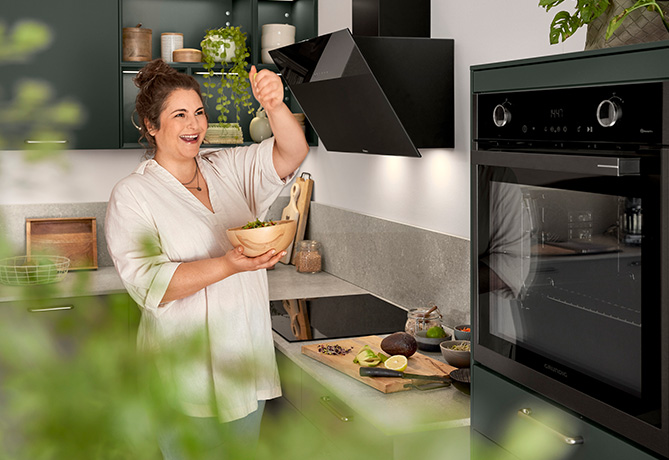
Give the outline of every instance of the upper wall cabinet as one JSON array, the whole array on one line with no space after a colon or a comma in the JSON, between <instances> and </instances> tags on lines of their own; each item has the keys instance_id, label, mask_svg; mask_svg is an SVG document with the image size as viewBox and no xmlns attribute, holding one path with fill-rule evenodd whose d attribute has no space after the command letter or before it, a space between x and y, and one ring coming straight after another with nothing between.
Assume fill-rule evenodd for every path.
<instances>
[{"instance_id":1,"label":"upper wall cabinet","mask_svg":"<svg viewBox=\"0 0 669 460\"><path fill-rule=\"evenodd\" d=\"M52 93L45 95L44 105L52 107L64 102L74 102L82 108L83 120L66 138L46 135L43 129L41 139L31 139L33 133L25 127L40 123L47 124L57 117L46 110L37 111L32 119L11 128L13 136L20 136L19 143L28 143L36 141L62 143L66 149L97 149L118 148L120 143L119 114L119 75L118 71L119 53L118 4L116 0L93 2L86 0L26 0L12 3L11 7L3 8L0 21L10 30L19 22L29 20L40 22L50 29L52 41L48 47L22 61L0 62L0 104L6 107L17 102L16 92L22 82L37 80L48 84ZM40 97L34 91L30 97ZM2 132L9 124L3 123ZM18 103L24 109L28 104ZM8 133L1 134L6 139Z\"/></svg>"},{"instance_id":2,"label":"upper wall cabinet","mask_svg":"<svg viewBox=\"0 0 669 460\"><path fill-rule=\"evenodd\" d=\"M295 41L317 36L317 0L302 0L284 1L262 0L121 0L118 49L122 49L121 32L123 28L140 26L145 29L151 29L151 59L161 58L161 33L183 33L183 47L201 49L200 44L207 30L229 26L240 26L247 36L247 43L250 53L249 63L261 67L267 67L276 71L275 65L262 64L261 49L262 25L271 23L290 24L295 26ZM146 62L121 62L119 73L122 87L121 108L121 127L122 147L137 149L139 134L133 123L134 101L137 91L132 78ZM201 63L173 63L173 68L194 76L202 86L204 69ZM251 142L248 128L254 114L242 113L240 122L246 142ZM286 89L286 102L293 112L303 112ZM311 129L307 127L307 138L312 144L317 142L317 138ZM217 114L214 107L207 107L210 121L216 120ZM258 103L253 99L255 108Z\"/></svg>"}]
</instances>

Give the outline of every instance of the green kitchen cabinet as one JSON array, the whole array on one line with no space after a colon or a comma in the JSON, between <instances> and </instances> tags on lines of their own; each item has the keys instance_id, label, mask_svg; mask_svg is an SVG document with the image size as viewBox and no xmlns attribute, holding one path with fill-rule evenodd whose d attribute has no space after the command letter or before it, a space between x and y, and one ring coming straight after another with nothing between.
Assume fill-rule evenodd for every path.
<instances>
[{"instance_id":1,"label":"green kitchen cabinet","mask_svg":"<svg viewBox=\"0 0 669 460\"><path fill-rule=\"evenodd\" d=\"M317 0L300 0L286 1L264 0L201 0L197 1L165 0L121 0L119 30L128 27L136 27L138 23L143 28L152 30L151 51L153 59L161 57L161 33L183 33L183 47L200 49L200 43L208 29L214 29L229 26L239 26L247 36L247 45L250 51L249 64L261 65L261 33L263 25L272 23L293 24L296 29L296 41L314 37L318 34L317 21ZM200 63L183 64L196 69L202 68Z\"/></svg>"},{"instance_id":2,"label":"green kitchen cabinet","mask_svg":"<svg viewBox=\"0 0 669 460\"><path fill-rule=\"evenodd\" d=\"M560 87L575 87L596 84L616 84L622 82L639 82L669 79L669 47L666 40L648 43L570 53L472 66L470 75L471 89L472 93L485 92L495 92Z\"/></svg>"},{"instance_id":3,"label":"green kitchen cabinet","mask_svg":"<svg viewBox=\"0 0 669 460\"><path fill-rule=\"evenodd\" d=\"M119 115L119 87L118 8L118 1L91 2L84 0L63 0L58 2L42 0L24 0L2 10L2 23L7 29L6 35L10 37L14 27L24 21L35 21L48 27L52 40L47 47L22 59L5 59L0 62L0 103L6 107L15 102L15 93L22 82L35 80L47 83L51 90L44 105L53 106L63 102L74 102L82 109L81 123L64 137L47 135L42 140L35 137L26 126L35 124L40 117L44 118L46 110L39 110L24 123L2 123L8 130L0 134L15 141L11 148L21 149L26 145L37 140L50 143L58 143L66 149L97 149L118 148L120 144ZM56 117L48 114L48 122L52 122ZM28 104L20 104L24 109Z\"/></svg>"},{"instance_id":4,"label":"green kitchen cabinet","mask_svg":"<svg viewBox=\"0 0 669 460\"><path fill-rule=\"evenodd\" d=\"M120 13L118 46L122 49L122 28L141 26L151 30L151 59L161 58L161 33L183 33L183 47L200 49L200 43L208 29L224 27L228 25L239 26L247 35L247 45L250 51L249 64L276 71L274 64L263 64L261 58L261 33L263 23L286 23L296 26L296 41L314 37L318 34L317 19L317 0L274 1L270 0L205 0L184 2L180 0L120 0ZM137 91L132 79L147 62L136 62L120 61L118 73L121 84L120 113L121 145L125 148L139 148L139 134L135 126L137 122L134 104ZM204 70L202 63L171 63L173 67L180 71L194 76L202 86ZM248 130L259 104L253 99L253 113L240 113L240 122L246 143L252 143ZM285 86L285 102L293 112L303 112L288 90ZM310 145L317 145L317 136L307 121L306 134ZM216 122L218 115L212 102L205 107L211 122ZM227 122L234 122L235 113L230 113ZM219 66L214 71L221 71Z\"/></svg>"},{"instance_id":5,"label":"green kitchen cabinet","mask_svg":"<svg viewBox=\"0 0 669 460\"><path fill-rule=\"evenodd\" d=\"M36 342L48 346L48 353L60 358L74 358L84 347L91 346L98 338L118 343L123 342L134 350L139 314L137 306L127 293L114 294L59 298L51 296L26 300L0 302L0 319L5 325L10 324L14 329L24 331L25 335L33 331Z\"/></svg>"},{"instance_id":6,"label":"green kitchen cabinet","mask_svg":"<svg viewBox=\"0 0 669 460\"><path fill-rule=\"evenodd\" d=\"M543 459L582 460L651 460L655 458L576 414L563 409L539 395L527 390L476 364L472 368L472 394L471 413L473 434L471 448L471 460L507 459L530 460Z\"/></svg>"},{"instance_id":7,"label":"green kitchen cabinet","mask_svg":"<svg viewBox=\"0 0 669 460\"><path fill-rule=\"evenodd\" d=\"M281 381L283 399L295 409L292 414L292 425L300 427L299 431L309 432L309 440L298 447L310 453L309 458L332 460L339 458L348 458L349 449L353 449L360 455L371 460L376 459L393 459L393 441L364 420L364 419L329 390L317 382L281 352L277 350L277 360Z\"/></svg>"},{"instance_id":8,"label":"green kitchen cabinet","mask_svg":"<svg viewBox=\"0 0 669 460\"><path fill-rule=\"evenodd\" d=\"M80 437L99 441L106 433L95 431L107 426L103 414L107 416L127 399L137 396L138 375L134 370L138 308L127 293L56 298L52 296L37 296L31 300L11 300L0 302L0 407L3 435L0 440L0 458L36 458L26 456L26 452L49 451L49 458L73 458L62 453L67 450L80 447ZM32 293L50 285L30 286ZM87 450L92 444L83 442Z\"/></svg>"},{"instance_id":9,"label":"green kitchen cabinet","mask_svg":"<svg viewBox=\"0 0 669 460\"><path fill-rule=\"evenodd\" d=\"M291 452L286 458L307 458L333 460L345 458L364 458L368 460L403 460L413 458L449 458L455 460L465 460L462 446L469 438L469 426L453 426L447 423L424 427L416 425L410 429L389 432L370 421L369 415L343 400L344 396L335 394L329 386L324 385L277 349L276 354L281 381L283 406L290 405L290 425L303 434L298 440L303 440L299 447L303 451L295 453ZM378 393L392 404L395 395ZM417 414L409 410L405 416L415 421ZM398 427L408 420L396 420ZM434 397L426 389L424 397ZM294 432L286 431L286 435L294 437Z\"/></svg>"}]
</instances>

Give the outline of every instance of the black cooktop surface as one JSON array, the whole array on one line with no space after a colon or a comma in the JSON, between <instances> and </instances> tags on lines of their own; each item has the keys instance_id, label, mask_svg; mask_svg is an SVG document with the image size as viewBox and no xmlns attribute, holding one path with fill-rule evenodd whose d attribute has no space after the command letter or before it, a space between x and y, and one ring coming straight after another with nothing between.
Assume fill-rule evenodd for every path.
<instances>
[{"instance_id":1,"label":"black cooktop surface","mask_svg":"<svg viewBox=\"0 0 669 460\"><path fill-rule=\"evenodd\" d=\"M354 295L294 300L272 301L270 305L272 329L289 342L293 342L322 339L332 339L370 335L387 334L404 330L407 317L406 311L390 303L369 294Z\"/></svg>"}]
</instances>

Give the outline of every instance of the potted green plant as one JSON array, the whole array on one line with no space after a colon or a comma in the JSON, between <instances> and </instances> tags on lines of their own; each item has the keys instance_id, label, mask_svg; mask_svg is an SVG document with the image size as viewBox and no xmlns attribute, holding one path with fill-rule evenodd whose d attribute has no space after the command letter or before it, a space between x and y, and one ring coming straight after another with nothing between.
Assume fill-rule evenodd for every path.
<instances>
[{"instance_id":1,"label":"potted green plant","mask_svg":"<svg viewBox=\"0 0 669 460\"><path fill-rule=\"evenodd\" d=\"M653 0L577 0L572 14L566 11L560 11L555 15L551 24L549 38L552 45L571 37L582 25L588 28L585 49L592 49L669 39L669 1ZM540 0L538 5L548 11L564 2L564 0ZM634 30L625 26L634 23Z\"/></svg>"},{"instance_id":2,"label":"potted green plant","mask_svg":"<svg viewBox=\"0 0 669 460\"><path fill-rule=\"evenodd\" d=\"M203 67L205 68L204 95L206 102L215 98L215 109L219 112L218 123L210 123L205 140L210 143L243 143L243 137L239 123L241 111L245 110L249 113L253 113L247 59L250 55L246 42L246 34L237 26L229 26L220 28L207 30L204 38L201 43ZM235 111L235 123L227 123L232 106ZM220 80L215 82L214 77L218 74L215 70L220 64Z\"/></svg>"}]
</instances>

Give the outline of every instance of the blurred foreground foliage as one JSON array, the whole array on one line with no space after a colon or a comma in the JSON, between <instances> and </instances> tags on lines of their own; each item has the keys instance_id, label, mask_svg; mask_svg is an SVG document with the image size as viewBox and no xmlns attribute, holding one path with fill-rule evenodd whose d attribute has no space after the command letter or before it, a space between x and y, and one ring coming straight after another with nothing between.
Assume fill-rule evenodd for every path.
<instances>
[{"instance_id":1,"label":"blurred foreground foliage","mask_svg":"<svg viewBox=\"0 0 669 460\"><path fill-rule=\"evenodd\" d=\"M182 364L187 368L192 357L201 353L204 337L193 337L189 343L181 342L178 347L154 356L137 352L128 321L128 296L119 294L99 298L100 304L87 306L75 315L55 312L32 314L20 305L4 305L0 327L0 459L32 460L161 459L156 435L168 427L178 434L190 460L210 459L200 442L200 434L175 408L179 390L172 379L162 378L153 370L168 361L172 367ZM370 438L370 433L363 429L353 433L330 432L326 443L309 422L290 411L269 411L265 414L260 444L255 459L365 459L386 458L374 455L374 446L389 442L381 438ZM248 445L233 436L226 440L232 452L230 459L251 459Z\"/></svg>"},{"instance_id":2,"label":"blurred foreground foliage","mask_svg":"<svg viewBox=\"0 0 669 460\"><path fill-rule=\"evenodd\" d=\"M170 369L188 369L195 356L199 362L207 336L194 337L158 354L137 352L128 309L136 307L125 293L96 298L75 314L41 313L37 315L27 312L25 306L4 304L0 325L0 459L7 460L143 460L162 459L156 436L167 429L177 434L189 460L212 460L197 429L176 407L180 390L174 379L154 371L168 363ZM341 423L333 417L330 431L323 433L287 402L273 407L269 401L263 420L260 443L254 458L243 439L221 432L221 438L230 448L229 459L240 460L385 460L393 458L447 458L451 460L469 460L454 445L467 441L454 438L446 439L443 431L414 432L394 438L383 435L355 413L353 423ZM505 446L535 460L563 460L569 457L566 444L560 449L552 432L515 418L506 425ZM480 447L471 460L496 460L498 451ZM302 386L302 394L320 395L322 390ZM298 379L303 386L308 382L299 375L282 375L282 379ZM425 397L439 397L426 391ZM249 378L240 374L239 379ZM394 395L386 395L391 401Z\"/></svg>"}]
</instances>

